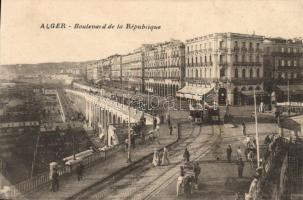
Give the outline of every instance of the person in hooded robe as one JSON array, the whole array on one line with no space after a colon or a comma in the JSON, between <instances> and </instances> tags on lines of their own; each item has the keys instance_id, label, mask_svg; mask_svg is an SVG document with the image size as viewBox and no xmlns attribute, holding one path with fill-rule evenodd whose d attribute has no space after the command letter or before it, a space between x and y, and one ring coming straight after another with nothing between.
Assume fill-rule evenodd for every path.
<instances>
[{"instance_id":1,"label":"person in hooded robe","mask_svg":"<svg viewBox=\"0 0 303 200\"><path fill-rule=\"evenodd\" d=\"M169 165L170 164L169 157L169 153L166 147L164 147L163 152L163 154L162 158L161 165Z\"/></svg>"},{"instance_id":2,"label":"person in hooded robe","mask_svg":"<svg viewBox=\"0 0 303 200\"><path fill-rule=\"evenodd\" d=\"M154 151L153 161L154 162L152 162L155 167L159 165L160 162L159 151L157 150Z\"/></svg>"}]
</instances>

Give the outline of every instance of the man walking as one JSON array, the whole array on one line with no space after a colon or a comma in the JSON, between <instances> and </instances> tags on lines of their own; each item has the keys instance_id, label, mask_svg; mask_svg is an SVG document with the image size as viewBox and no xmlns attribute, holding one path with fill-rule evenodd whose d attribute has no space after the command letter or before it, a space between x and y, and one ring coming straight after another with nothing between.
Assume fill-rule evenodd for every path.
<instances>
[{"instance_id":1,"label":"man walking","mask_svg":"<svg viewBox=\"0 0 303 200\"><path fill-rule=\"evenodd\" d=\"M190 160L190 154L186 146L183 156L183 158L185 162L189 162Z\"/></svg>"},{"instance_id":2,"label":"man walking","mask_svg":"<svg viewBox=\"0 0 303 200\"><path fill-rule=\"evenodd\" d=\"M242 178L244 166L244 162L243 162L242 158L240 158L237 163L238 167L238 177L241 178Z\"/></svg>"},{"instance_id":3,"label":"man walking","mask_svg":"<svg viewBox=\"0 0 303 200\"><path fill-rule=\"evenodd\" d=\"M154 117L153 122L153 128L155 131L157 124L157 119L158 118Z\"/></svg>"},{"instance_id":4,"label":"man walking","mask_svg":"<svg viewBox=\"0 0 303 200\"><path fill-rule=\"evenodd\" d=\"M244 122L242 122L242 132L243 136L246 136L246 126Z\"/></svg>"},{"instance_id":5,"label":"man walking","mask_svg":"<svg viewBox=\"0 0 303 200\"><path fill-rule=\"evenodd\" d=\"M227 155L227 159L230 164L231 160L232 148L230 144L229 144L226 150Z\"/></svg>"}]
</instances>

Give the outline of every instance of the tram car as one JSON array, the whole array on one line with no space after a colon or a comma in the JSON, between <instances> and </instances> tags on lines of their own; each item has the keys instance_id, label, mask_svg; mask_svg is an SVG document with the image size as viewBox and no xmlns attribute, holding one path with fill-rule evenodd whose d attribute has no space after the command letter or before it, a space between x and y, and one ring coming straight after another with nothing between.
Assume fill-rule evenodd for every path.
<instances>
[{"instance_id":1,"label":"tram car","mask_svg":"<svg viewBox=\"0 0 303 200\"><path fill-rule=\"evenodd\" d=\"M189 118L192 122L197 123L219 123L220 121L220 116L219 107L214 104L214 105L205 104L204 106L198 104L194 106L192 105L190 105Z\"/></svg>"}]
</instances>

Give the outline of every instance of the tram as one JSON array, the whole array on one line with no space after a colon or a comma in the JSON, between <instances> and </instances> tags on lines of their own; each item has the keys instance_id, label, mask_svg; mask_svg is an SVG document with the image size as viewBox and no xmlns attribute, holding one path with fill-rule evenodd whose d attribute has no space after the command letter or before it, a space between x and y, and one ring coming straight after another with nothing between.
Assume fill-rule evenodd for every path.
<instances>
[{"instance_id":1,"label":"tram","mask_svg":"<svg viewBox=\"0 0 303 200\"><path fill-rule=\"evenodd\" d=\"M190 104L189 106L190 110L189 113L189 117L192 122L200 124L203 123L219 123L220 121L220 115L219 108L215 102L213 105L210 105L206 103L205 102L203 107L202 105L198 103L195 105Z\"/></svg>"}]
</instances>

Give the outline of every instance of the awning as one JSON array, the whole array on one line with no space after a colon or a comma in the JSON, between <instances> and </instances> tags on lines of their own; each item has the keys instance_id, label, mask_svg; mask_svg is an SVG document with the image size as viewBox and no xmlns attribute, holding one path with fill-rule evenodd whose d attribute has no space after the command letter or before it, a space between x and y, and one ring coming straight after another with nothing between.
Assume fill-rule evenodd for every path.
<instances>
[{"instance_id":1,"label":"awning","mask_svg":"<svg viewBox=\"0 0 303 200\"><path fill-rule=\"evenodd\" d=\"M246 91L241 91L242 94L246 96L253 96L254 95L254 91L253 90L250 90ZM267 95L267 93L265 91L261 90L255 90L256 97L257 96Z\"/></svg>"},{"instance_id":2,"label":"awning","mask_svg":"<svg viewBox=\"0 0 303 200\"><path fill-rule=\"evenodd\" d=\"M201 86L186 86L184 87L178 91L177 90L176 96L184 98L199 100L202 100L203 95L206 95L212 91L214 87L210 86L209 87Z\"/></svg>"},{"instance_id":3,"label":"awning","mask_svg":"<svg viewBox=\"0 0 303 200\"><path fill-rule=\"evenodd\" d=\"M303 94L303 85L289 85L289 92L293 94ZM288 85L278 85L277 87L282 91L284 92L288 92Z\"/></svg>"}]
</instances>

